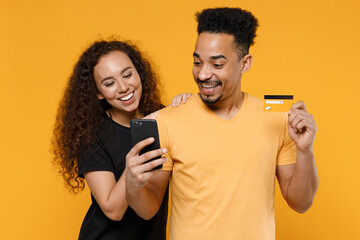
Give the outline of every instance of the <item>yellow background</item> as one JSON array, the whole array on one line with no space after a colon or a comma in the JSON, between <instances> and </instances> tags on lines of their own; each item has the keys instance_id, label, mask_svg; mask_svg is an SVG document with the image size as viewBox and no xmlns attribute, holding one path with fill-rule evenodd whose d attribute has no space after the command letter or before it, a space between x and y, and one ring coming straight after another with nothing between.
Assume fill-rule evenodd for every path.
<instances>
[{"instance_id":1,"label":"yellow background","mask_svg":"<svg viewBox=\"0 0 360 240\"><path fill-rule=\"evenodd\" d=\"M277 188L276 193L276 232L278 240L317 239L360 239L359 142L359 108L360 6L357 0L330 1L326 0L306 0L300 1L278 0L224 1L202 0L167 1L163 0L137 1L106 0L102 1L67 0L57 1L20 1L0 0L0 77L1 81L0 150L1 167L0 180L0 239L76 239L83 218L90 204L90 198L88 190L76 196L69 194L51 162L50 141L57 106L68 77L76 60L89 43L101 36L105 37L114 34L126 39L137 40L140 47L148 53L158 67L163 84L164 100L168 103L172 96L181 92L197 92L192 79L192 54L196 37L195 12L204 8L219 6L236 6L252 11L259 20L260 25L255 46L250 50L254 60L252 69L244 75L242 82L244 90L258 97L268 94L294 94L297 100L304 100L317 121L318 129L315 145L316 157L320 178L320 187L312 208L301 216L288 208Z\"/></svg>"}]
</instances>

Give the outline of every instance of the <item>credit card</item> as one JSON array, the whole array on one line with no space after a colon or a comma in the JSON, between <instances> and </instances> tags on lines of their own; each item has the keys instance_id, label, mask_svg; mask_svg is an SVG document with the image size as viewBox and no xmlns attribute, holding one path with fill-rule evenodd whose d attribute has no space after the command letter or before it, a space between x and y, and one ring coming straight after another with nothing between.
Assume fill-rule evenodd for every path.
<instances>
[{"instance_id":1,"label":"credit card","mask_svg":"<svg viewBox=\"0 0 360 240\"><path fill-rule=\"evenodd\" d=\"M289 111L293 103L294 98L293 95L264 95L264 111L267 112L285 112Z\"/></svg>"}]
</instances>

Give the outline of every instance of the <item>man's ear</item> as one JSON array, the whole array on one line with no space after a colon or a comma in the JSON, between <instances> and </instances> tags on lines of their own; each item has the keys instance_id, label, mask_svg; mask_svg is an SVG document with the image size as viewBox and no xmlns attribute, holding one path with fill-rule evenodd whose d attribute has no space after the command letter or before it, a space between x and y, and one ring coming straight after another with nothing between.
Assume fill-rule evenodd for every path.
<instances>
[{"instance_id":1,"label":"man's ear","mask_svg":"<svg viewBox=\"0 0 360 240\"><path fill-rule=\"evenodd\" d=\"M243 65L241 71L242 74L246 72L251 68L252 62L253 60L252 55L248 54L244 56L242 60L243 61Z\"/></svg>"}]
</instances>

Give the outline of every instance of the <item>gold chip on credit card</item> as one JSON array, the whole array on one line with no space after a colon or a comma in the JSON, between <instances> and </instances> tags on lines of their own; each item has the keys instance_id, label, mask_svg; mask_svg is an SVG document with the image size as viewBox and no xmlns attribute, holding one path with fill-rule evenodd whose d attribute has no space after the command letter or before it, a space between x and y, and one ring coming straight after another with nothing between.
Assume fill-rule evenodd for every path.
<instances>
[{"instance_id":1,"label":"gold chip on credit card","mask_svg":"<svg viewBox=\"0 0 360 240\"><path fill-rule=\"evenodd\" d=\"M264 95L264 111L267 112L285 112L289 111L293 103L294 98L293 95Z\"/></svg>"}]
</instances>

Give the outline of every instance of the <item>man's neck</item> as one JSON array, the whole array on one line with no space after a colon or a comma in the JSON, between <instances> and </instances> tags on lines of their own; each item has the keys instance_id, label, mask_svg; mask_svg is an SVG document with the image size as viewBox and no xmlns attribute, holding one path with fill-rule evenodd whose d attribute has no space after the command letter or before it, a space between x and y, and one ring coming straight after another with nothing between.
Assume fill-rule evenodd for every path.
<instances>
[{"instance_id":1,"label":"man's neck","mask_svg":"<svg viewBox=\"0 0 360 240\"><path fill-rule=\"evenodd\" d=\"M245 94L241 91L237 96L227 99L221 100L213 105L207 105L216 115L225 120L229 120L233 118L238 113L242 106L244 101Z\"/></svg>"}]
</instances>

